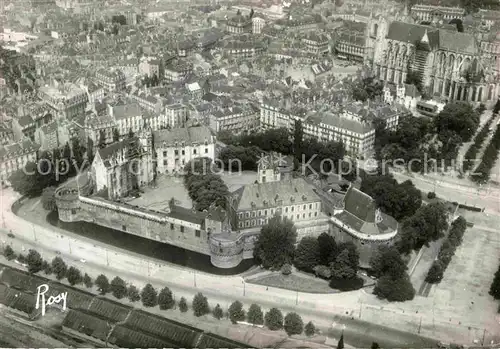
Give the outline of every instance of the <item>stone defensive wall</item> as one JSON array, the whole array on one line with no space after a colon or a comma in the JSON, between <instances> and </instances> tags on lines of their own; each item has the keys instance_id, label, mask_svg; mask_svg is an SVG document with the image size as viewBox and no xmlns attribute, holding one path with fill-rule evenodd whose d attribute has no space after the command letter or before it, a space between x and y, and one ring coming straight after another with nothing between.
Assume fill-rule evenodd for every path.
<instances>
[{"instance_id":1,"label":"stone defensive wall","mask_svg":"<svg viewBox=\"0 0 500 349\"><path fill-rule=\"evenodd\" d=\"M234 268L244 259L253 259L253 247L258 233L221 232L206 214L183 209L181 213L177 213L165 211L161 212L119 202L112 202L99 197L86 197L81 195L83 188L79 192L76 188L60 187L56 190L55 196L58 209L59 219L64 222L73 222L84 221L145 238L172 245L210 256L213 265L220 268ZM206 228L208 225L215 228Z\"/></svg>"}]
</instances>

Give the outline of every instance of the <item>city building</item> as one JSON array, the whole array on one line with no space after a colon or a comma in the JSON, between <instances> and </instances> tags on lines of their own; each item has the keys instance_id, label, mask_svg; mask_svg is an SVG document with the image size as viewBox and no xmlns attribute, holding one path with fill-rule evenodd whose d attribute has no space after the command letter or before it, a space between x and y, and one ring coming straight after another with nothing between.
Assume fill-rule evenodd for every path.
<instances>
[{"instance_id":1,"label":"city building","mask_svg":"<svg viewBox=\"0 0 500 349\"><path fill-rule=\"evenodd\" d=\"M165 80L168 82L174 82L182 80L190 74L191 74L193 70L193 66L190 62L177 61L173 61L166 65L165 70Z\"/></svg>"},{"instance_id":2,"label":"city building","mask_svg":"<svg viewBox=\"0 0 500 349\"><path fill-rule=\"evenodd\" d=\"M36 129L34 137L36 143L40 145L39 151L49 151L54 149L58 149L64 146L70 139L68 130L66 126L61 122L54 121L50 123L42 126Z\"/></svg>"},{"instance_id":3,"label":"city building","mask_svg":"<svg viewBox=\"0 0 500 349\"><path fill-rule=\"evenodd\" d=\"M266 25L266 21L261 17L257 15L255 15L252 19L252 32L255 34L261 34L262 28Z\"/></svg>"},{"instance_id":4,"label":"city building","mask_svg":"<svg viewBox=\"0 0 500 349\"><path fill-rule=\"evenodd\" d=\"M355 188L351 185L347 191L340 207L335 208L333 215L330 217L331 233L334 237L337 243L346 242L354 242L360 255L359 262L360 267L369 269L371 256L376 252L379 246L384 245L392 245L398 232L398 222L392 217L382 212L377 206L374 200L368 195Z\"/></svg>"},{"instance_id":5,"label":"city building","mask_svg":"<svg viewBox=\"0 0 500 349\"><path fill-rule=\"evenodd\" d=\"M4 146L0 146L0 176L1 184L5 185L12 174L18 170L23 168L28 162L37 162L37 154L40 146L28 139L23 139L22 141L12 144Z\"/></svg>"},{"instance_id":6,"label":"city building","mask_svg":"<svg viewBox=\"0 0 500 349\"><path fill-rule=\"evenodd\" d=\"M184 126L188 119L188 114L189 116L188 110L185 105L179 104L173 104L165 106L166 123L167 124L163 126L167 126L171 128L175 128L184 127Z\"/></svg>"},{"instance_id":7,"label":"city building","mask_svg":"<svg viewBox=\"0 0 500 349\"><path fill-rule=\"evenodd\" d=\"M76 116L84 114L88 100L87 92L74 84L69 82L63 83L59 83L54 80L50 84L39 88L39 96L45 103L51 107L56 117L70 120Z\"/></svg>"},{"instance_id":8,"label":"city building","mask_svg":"<svg viewBox=\"0 0 500 349\"><path fill-rule=\"evenodd\" d=\"M403 84L397 86L393 84L386 84L383 91L384 95L384 101L389 104L397 103L412 111L415 111L417 107L417 103L421 100L421 95L415 85Z\"/></svg>"},{"instance_id":9,"label":"city building","mask_svg":"<svg viewBox=\"0 0 500 349\"><path fill-rule=\"evenodd\" d=\"M421 79L423 86L431 96L438 97L445 101L460 100L491 105L495 103L498 97L500 89L500 66L492 48L497 47L494 42L481 42L471 33L464 33L426 26L395 21L391 23L380 21L378 25L378 37L375 51L374 70L379 79L399 85L404 82L409 71L415 72Z\"/></svg>"},{"instance_id":10,"label":"city building","mask_svg":"<svg viewBox=\"0 0 500 349\"><path fill-rule=\"evenodd\" d=\"M117 92L121 91L126 88L127 79L125 75L121 70L117 69L111 70L105 69L101 69L96 72L96 80L97 84L103 87L105 91L109 93L112 92Z\"/></svg>"},{"instance_id":11,"label":"city building","mask_svg":"<svg viewBox=\"0 0 500 349\"><path fill-rule=\"evenodd\" d=\"M108 104L108 113L115 121L115 126L122 137L126 135L131 131L135 134L139 131L144 127L144 120L143 118L144 112L137 103L126 103L124 104L115 105L113 106Z\"/></svg>"},{"instance_id":12,"label":"city building","mask_svg":"<svg viewBox=\"0 0 500 349\"><path fill-rule=\"evenodd\" d=\"M91 169L91 175L94 185L95 192L102 193L103 197L114 200L126 196L131 192L149 183L153 180L153 169L151 139L151 133L146 131L138 137L128 138L110 145L97 151Z\"/></svg>"},{"instance_id":13,"label":"city building","mask_svg":"<svg viewBox=\"0 0 500 349\"><path fill-rule=\"evenodd\" d=\"M253 11L247 16L243 15L239 9L234 17L228 18L226 25L226 31L232 34L252 33L253 25L252 19L253 15Z\"/></svg>"},{"instance_id":14,"label":"city building","mask_svg":"<svg viewBox=\"0 0 500 349\"><path fill-rule=\"evenodd\" d=\"M307 51L314 54L319 55L325 55L329 53L329 38L322 33L309 32L302 38L302 42L303 42Z\"/></svg>"},{"instance_id":15,"label":"city building","mask_svg":"<svg viewBox=\"0 0 500 349\"><path fill-rule=\"evenodd\" d=\"M30 115L27 115L12 119L12 128L14 140L19 141L26 137L34 141L34 135L37 127L36 123Z\"/></svg>"},{"instance_id":16,"label":"city building","mask_svg":"<svg viewBox=\"0 0 500 349\"><path fill-rule=\"evenodd\" d=\"M411 7L411 16L418 21L426 21L428 22L444 20L448 22L454 19L459 19L463 20L466 14L465 9L457 7L449 7L417 4Z\"/></svg>"},{"instance_id":17,"label":"city building","mask_svg":"<svg viewBox=\"0 0 500 349\"><path fill-rule=\"evenodd\" d=\"M240 103L234 103L229 106L220 107L212 111L209 116L209 121L210 129L217 133L221 131L229 131L233 134L247 133L258 128L259 126L259 117L260 113L259 109L250 103L246 104Z\"/></svg>"},{"instance_id":18,"label":"city building","mask_svg":"<svg viewBox=\"0 0 500 349\"><path fill-rule=\"evenodd\" d=\"M197 126L193 127L189 127L159 130L154 132L154 147L156 159L157 172L161 174L166 173L175 173L183 170L185 165L192 159L200 157L207 157L213 160L215 159L215 138L207 127L203 126Z\"/></svg>"},{"instance_id":19,"label":"city building","mask_svg":"<svg viewBox=\"0 0 500 349\"><path fill-rule=\"evenodd\" d=\"M148 89L144 87L144 90L137 90L130 94L131 99L138 103L139 106L144 109L157 114L161 113L163 108L163 104L161 100L150 93Z\"/></svg>"},{"instance_id":20,"label":"city building","mask_svg":"<svg viewBox=\"0 0 500 349\"><path fill-rule=\"evenodd\" d=\"M346 20L338 30L334 46L335 52L338 58L360 62L367 62L373 59L373 47L372 40L369 34L369 26L367 23L357 22ZM373 30L376 31L379 29L375 26ZM374 32L372 36L376 35Z\"/></svg>"},{"instance_id":21,"label":"city building","mask_svg":"<svg viewBox=\"0 0 500 349\"><path fill-rule=\"evenodd\" d=\"M91 111L86 113L84 121L82 127L85 133L85 138L86 140L90 139L95 148L98 147L102 136L106 145L113 143L113 131L116 127L116 122L114 118L110 115L106 114L99 116L95 113Z\"/></svg>"}]
</instances>

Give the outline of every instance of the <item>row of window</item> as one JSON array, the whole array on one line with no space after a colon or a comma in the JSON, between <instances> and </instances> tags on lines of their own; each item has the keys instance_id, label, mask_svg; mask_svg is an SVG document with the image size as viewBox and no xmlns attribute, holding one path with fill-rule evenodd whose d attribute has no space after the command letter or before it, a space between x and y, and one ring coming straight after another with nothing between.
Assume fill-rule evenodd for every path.
<instances>
[{"instance_id":1,"label":"row of window","mask_svg":"<svg viewBox=\"0 0 500 349\"><path fill-rule=\"evenodd\" d=\"M201 231L199 230L195 230L195 235L196 237L200 237L201 235ZM175 227L174 223L170 223L170 229L173 230L175 229ZM183 233L184 233L185 229L184 231L184 226L180 225L180 232Z\"/></svg>"},{"instance_id":2,"label":"row of window","mask_svg":"<svg viewBox=\"0 0 500 349\"><path fill-rule=\"evenodd\" d=\"M241 221L240 220L238 224L239 228L258 226L260 226L268 223L269 222L269 218L260 218L262 219L257 219ZM317 217L318 213L319 212L313 212L315 213L309 212L307 216L308 218ZM295 215L291 214L290 215L286 215L283 217L293 220ZM296 214L295 219L299 220L301 218L300 214ZM302 215L302 219L306 219L306 215L304 212Z\"/></svg>"},{"instance_id":3,"label":"row of window","mask_svg":"<svg viewBox=\"0 0 500 349\"><path fill-rule=\"evenodd\" d=\"M242 212L238 213L238 215L239 219L248 218L253 218L263 216L267 216L269 212L271 216L275 214L275 209L271 208L271 209L260 210L256 211ZM288 206L284 207L284 213L293 212L296 210L299 211L301 207L301 205L294 205L292 206ZM302 209L305 210L308 208L311 210L312 209L319 209L319 203L314 203L308 204L306 204L302 205ZM278 208L277 207L276 212L281 212L283 208Z\"/></svg>"}]
</instances>

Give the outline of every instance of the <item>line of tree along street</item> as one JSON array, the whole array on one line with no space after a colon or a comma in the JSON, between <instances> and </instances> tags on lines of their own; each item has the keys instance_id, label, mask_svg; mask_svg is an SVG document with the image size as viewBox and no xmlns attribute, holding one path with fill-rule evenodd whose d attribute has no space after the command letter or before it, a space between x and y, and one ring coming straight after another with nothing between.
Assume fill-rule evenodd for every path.
<instances>
[{"instance_id":1,"label":"line of tree along street","mask_svg":"<svg viewBox=\"0 0 500 349\"><path fill-rule=\"evenodd\" d=\"M458 247L461 245L465 231L467 227L467 221L461 216L456 219L452 223L446 240L443 243L440 249L437 260L434 261L430 268L426 277L425 281L432 284L441 282L443 275Z\"/></svg>"},{"instance_id":2,"label":"line of tree along street","mask_svg":"<svg viewBox=\"0 0 500 349\"><path fill-rule=\"evenodd\" d=\"M27 263L28 272L33 274L42 272L46 275L54 275L58 281L62 281L65 277L71 286L77 286L81 284L88 288L96 288L100 295L112 294L117 299L127 299L132 302L140 301L144 307L150 308L158 306L162 310L174 309L178 306L180 311L184 313L188 311L189 307L186 298L182 296L177 303L173 292L166 286L158 291L151 283L146 284L142 290L118 277L114 277L111 281L102 273L94 280L87 274L72 266L68 267L62 258L57 256L50 263L44 260L37 250L29 250L27 257L21 254L17 255L8 244L3 250L3 254L7 260L17 259L20 263ZM283 330L290 336L304 333L308 336L312 336L317 332L313 322L304 323L300 315L294 312L288 313L285 317L279 309L273 308L264 313L259 305L252 303L247 312L243 309L243 304L239 301L232 302L226 313L219 304L211 309L207 297L198 292L192 299L191 306L194 316L199 317L211 314L215 318L219 320L226 318L235 324L242 321L246 321L254 325L264 325L272 331Z\"/></svg>"},{"instance_id":3,"label":"line of tree along street","mask_svg":"<svg viewBox=\"0 0 500 349\"><path fill-rule=\"evenodd\" d=\"M468 171L475 165L475 161L478 153L487 137L488 133L489 133L492 122L495 118L493 115L483 126L474 139L474 143L470 146L466 153L464 157L462 169L464 173Z\"/></svg>"},{"instance_id":4,"label":"line of tree along street","mask_svg":"<svg viewBox=\"0 0 500 349\"><path fill-rule=\"evenodd\" d=\"M500 150L500 125L498 125L489 143L484 152L482 157L481 162L474 172L471 176L471 178L474 182L482 184L487 182L490 178L490 173L492 168L493 168L498 157L498 153Z\"/></svg>"}]
</instances>

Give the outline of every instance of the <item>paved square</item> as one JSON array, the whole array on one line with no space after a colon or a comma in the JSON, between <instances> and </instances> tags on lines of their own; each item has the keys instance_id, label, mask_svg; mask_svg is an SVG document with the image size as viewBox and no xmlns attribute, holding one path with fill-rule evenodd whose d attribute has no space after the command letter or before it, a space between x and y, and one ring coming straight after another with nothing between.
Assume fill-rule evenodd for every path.
<instances>
[{"instance_id":1,"label":"paved square","mask_svg":"<svg viewBox=\"0 0 500 349\"><path fill-rule=\"evenodd\" d=\"M164 210L169 204L170 199L174 197L177 205L187 208L192 208L192 203L187 191L184 186L183 178L165 175L157 177L157 187L143 187L144 193L141 194L141 197L128 201L129 204L157 210Z\"/></svg>"}]
</instances>

